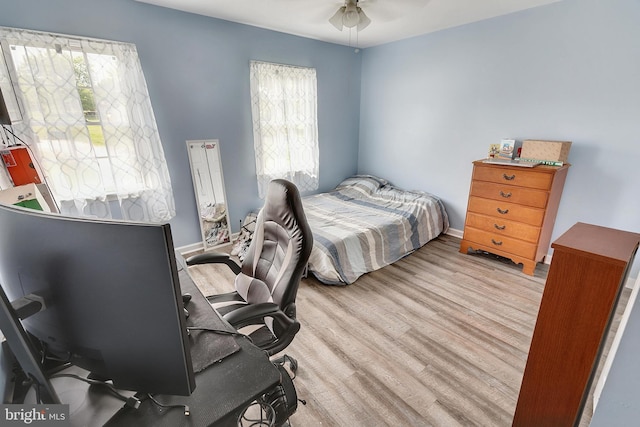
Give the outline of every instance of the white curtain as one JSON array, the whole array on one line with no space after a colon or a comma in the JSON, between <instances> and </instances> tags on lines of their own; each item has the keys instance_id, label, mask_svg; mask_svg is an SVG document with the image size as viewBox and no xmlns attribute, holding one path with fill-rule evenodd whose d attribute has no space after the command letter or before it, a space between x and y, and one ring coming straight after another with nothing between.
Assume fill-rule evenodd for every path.
<instances>
[{"instance_id":1,"label":"white curtain","mask_svg":"<svg viewBox=\"0 0 640 427\"><path fill-rule=\"evenodd\" d=\"M250 74L251 98L258 189L260 197L264 197L269 181L276 178L284 178L293 182L301 191L316 190L319 184L319 159L317 113L317 82L315 69L254 61L250 62Z\"/></svg>"},{"instance_id":2,"label":"white curtain","mask_svg":"<svg viewBox=\"0 0 640 427\"><path fill-rule=\"evenodd\" d=\"M57 200L63 213L82 216L87 215L108 218L112 217L110 200L118 199L122 218L130 220L153 222L164 222L175 216L175 207L170 179L146 84L135 46L131 44L80 38L8 28L0 28L0 36L5 64L1 73L7 70L22 111L23 121L15 126L18 134L28 135L25 140L32 148L54 196ZM87 121L78 87L86 84L90 85L93 95L98 126L93 126ZM80 74L85 81L78 83Z\"/></svg>"}]
</instances>

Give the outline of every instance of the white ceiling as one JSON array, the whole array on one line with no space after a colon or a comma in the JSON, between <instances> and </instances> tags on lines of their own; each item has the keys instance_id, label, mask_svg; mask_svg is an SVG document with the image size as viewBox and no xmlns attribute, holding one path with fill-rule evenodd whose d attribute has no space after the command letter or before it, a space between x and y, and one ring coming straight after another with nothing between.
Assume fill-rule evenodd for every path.
<instances>
[{"instance_id":1,"label":"white ceiling","mask_svg":"<svg viewBox=\"0 0 640 427\"><path fill-rule=\"evenodd\" d=\"M457 26L556 2L561 0L360 0L359 5L373 22L358 34L354 29L338 30L327 21L340 6L344 5L344 0L135 0L142 2L282 32L334 43L364 48Z\"/></svg>"}]
</instances>

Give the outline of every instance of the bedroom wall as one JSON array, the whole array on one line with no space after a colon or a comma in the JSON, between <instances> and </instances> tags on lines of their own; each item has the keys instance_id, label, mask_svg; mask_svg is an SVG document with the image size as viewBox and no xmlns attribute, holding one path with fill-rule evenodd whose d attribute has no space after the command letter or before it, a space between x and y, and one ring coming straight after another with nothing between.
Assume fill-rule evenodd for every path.
<instances>
[{"instance_id":1,"label":"bedroom wall","mask_svg":"<svg viewBox=\"0 0 640 427\"><path fill-rule=\"evenodd\" d=\"M565 0L557 3L365 50L363 55L359 171L381 175L401 186L426 190L442 197L448 209L452 228L463 230L473 160L485 157L489 143L499 142L501 138L573 140L569 161L573 164L569 172L553 235L554 240L578 221L640 232L640 199L637 195L640 178L640 119L640 2L633 0Z\"/></svg>"},{"instance_id":2,"label":"bedroom wall","mask_svg":"<svg viewBox=\"0 0 640 427\"><path fill-rule=\"evenodd\" d=\"M638 397L640 393L640 370L637 362L640 351L640 305L637 299L631 308L624 334L621 336L613 363L610 368L601 396L597 401L590 427L625 427L638 424L640 416L640 405L638 405ZM640 278L638 278L635 285L636 291L640 283ZM605 365L603 372L607 369Z\"/></svg>"},{"instance_id":3,"label":"bedroom wall","mask_svg":"<svg viewBox=\"0 0 640 427\"><path fill-rule=\"evenodd\" d=\"M181 12L127 0L0 0L0 25L130 42L136 44L147 82L172 181L178 214L171 222L175 246L182 246L199 242L200 235L185 140L215 138L220 141L227 196L234 231L239 231L239 222L248 211L263 205L257 194L249 90L249 60L254 59L316 68L318 77L318 109L320 152L320 190L332 189L340 180L356 172L360 89L359 83L361 55L346 47Z\"/></svg>"},{"instance_id":4,"label":"bedroom wall","mask_svg":"<svg viewBox=\"0 0 640 427\"><path fill-rule=\"evenodd\" d=\"M536 138L574 141L569 158L572 166L569 172L553 235L554 240L578 221L631 231L640 232L640 198L637 193L640 182L640 52L640 3L636 0L564 0L557 3L518 13L365 50L363 56L359 172L378 174L403 187L418 188L440 195L446 204L453 228L463 230L471 172L471 161L485 157L488 145L506 137L518 139ZM640 349L640 307L636 301L592 421L592 426L635 426L639 417L640 369L637 362ZM638 255L629 276L639 278L640 260Z\"/></svg>"}]
</instances>

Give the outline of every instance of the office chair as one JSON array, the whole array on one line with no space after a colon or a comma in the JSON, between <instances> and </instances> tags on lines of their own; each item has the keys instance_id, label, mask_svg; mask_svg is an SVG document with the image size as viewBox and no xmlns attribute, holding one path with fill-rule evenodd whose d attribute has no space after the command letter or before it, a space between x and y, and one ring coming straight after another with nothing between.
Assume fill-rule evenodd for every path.
<instances>
[{"instance_id":1,"label":"office chair","mask_svg":"<svg viewBox=\"0 0 640 427\"><path fill-rule=\"evenodd\" d=\"M254 344L264 350L271 356L281 351L289 345L300 328L300 324L297 320L295 299L301 278L305 270L312 247L313 237L305 216L299 192L296 186L290 182L282 179L270 181L264 205L257 217L254 235L246 255L240 267L228 254L208 252L190 257L186 260L187 265L215 263L226 263L236 275L234 292L207 297L224 319L237 329L257 324L258 329L248 334ZM285 355L280 361L290 360L292 370L296 371L297 361Z\"/></svg>"}]
</instances>

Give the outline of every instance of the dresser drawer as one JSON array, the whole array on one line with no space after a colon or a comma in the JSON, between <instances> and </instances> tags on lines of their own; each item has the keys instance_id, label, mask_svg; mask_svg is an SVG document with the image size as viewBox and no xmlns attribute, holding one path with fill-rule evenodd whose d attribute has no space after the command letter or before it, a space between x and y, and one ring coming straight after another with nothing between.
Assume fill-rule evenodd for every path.
<instances>
[{"instance_id":1,"label":"dresser drawer","mask_svg":"<svg viewBox=\"0 0 640 427\"><path fill-rule=\"evenodd\" d=\"M470 227L502 236L510 237L526 241L532 243L537 243L540 231L540 227L534 226L519 222L468 212L466 220L465 227Z\"/></svg>"},{"instance_id":2,"label":"dresser drawer","mask_svg":"<svg viewBox=\"0 0 640 427\"><path fill-rule=\"evenodd\" d=\"M505 219L524 223L538 227L542 226L545 213L543 209L534 208L517 204L470 196L469 198L468 211L487 215L501 219Z\"/></svg>"},{"instance_id":3,"label":"dresser drawer","mask_svg":"<svg viewBox=\"0 0 640 427\"><path fill-rule=\"evenodd\" d=\"M506 201L512 203L545 209L549 194L545 191L506 185L474 180L471 187L471 195L501 201Z\"/></svg>"},{"instance_id":4,"label":"dresser drawer","mask_svg":"<svg viewBox=\"0 0 640 427\"><path fill-rule=\"evenodd\" d=\"M469 241L472 248L474 242L480 244L490 252L493 250L507 253L531 259L535 258L537 246L535 243L531 243L485 231L469 227L465 227L464 234L464 240Z\"/></svg>"},{"instance_id":5,"label":"dresser drawer","mask_svg":"<svg viewBox=\"0 0 640 427\"><path fill-rule=\"evenodd\" d=\"M550 190L553 179L553 173L538 172L531 170L515 170L512 168L488 167L476 165L473 172L473 180L477 180L505 184L538 189L543 190Z\"/></svg>"}]
</instances>

